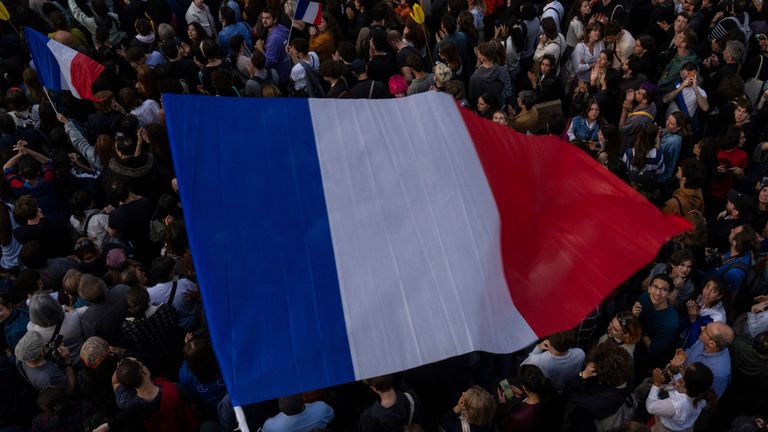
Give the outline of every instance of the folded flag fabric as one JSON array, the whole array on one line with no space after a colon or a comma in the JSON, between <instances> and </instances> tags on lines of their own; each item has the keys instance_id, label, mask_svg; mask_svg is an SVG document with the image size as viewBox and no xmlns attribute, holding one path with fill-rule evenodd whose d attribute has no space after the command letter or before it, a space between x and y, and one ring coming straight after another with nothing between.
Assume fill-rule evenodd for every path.
<instances>
[{"instance_id":1,"label":"folded flag fabric","mask_svg":"<svg viewBox=\"0 0 768 432\"><path fill-rule=\"evenodd\" d=\"M318 26L321 22L322 14L322 8L320 3L312 0L298 0L296 6L294 19Z\"/></svg>"},{"instance_id":2,"label":"folded flag fabric","mask_svg":"<svg viewBox=\"0 0 768 432\"><path fill-rule=\"evenodd\" d=\"M10 19L10 15L7 9L2 1L0 1L0 20L5 21L9 21Z\"/></svg>"},{"instance_id":3,"label":"folded flag fabric","mask_svg":"<svg viewBox=\"0 0 768 432\"><path fill-rule=\"evenodd\" d=\"M645 199L575 147L551 137L525 136L459 108L449 95L431 92L399 100L259 99L164 95L165 113L192 250L214 346L233 402L238 405L406 369L471 351L513 352L544 336L575 326L620 283L652 259L663 241L689 227L683 219L665 217Z\"/></svg>"},{"instance_id":4,"label":"folded flag fabric","mask_svg":"<svg viewBox=\"0 0 768 432\"><path fill-rule=\"evenodd\" d=\"M34 65L43 86L48 89L57 91L68 90L77 98L82 99L96 100L92 92L91 87L100 74L104 70L103 66L85 55L26 26L24 32Z\"/></svg>"}]
</instances>

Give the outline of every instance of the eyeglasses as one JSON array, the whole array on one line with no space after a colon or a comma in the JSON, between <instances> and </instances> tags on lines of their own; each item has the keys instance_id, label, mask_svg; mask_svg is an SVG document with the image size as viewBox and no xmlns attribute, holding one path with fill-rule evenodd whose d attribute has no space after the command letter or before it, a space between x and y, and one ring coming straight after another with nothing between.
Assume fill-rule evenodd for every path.
<instances>
[{"instance_id":1,"label":"eyeglasses","mask_svg":"<svg viewBox=\"0 0 768 432\"><path fill-rule=\"evenodd\" d=\"M668 287L660 287L656 285L652 285L651 284L650 289L660 292L664 293L670 291Z\"/></svg>"},{"instance_id":2,"label":"eyeglasses","mask_svg":"<svg viewBox=\"0 0 768 432\"><path fill-rule=\"evenodd\" d=\"M630 317L632 317L631 313L627 312L623 312L620 314L616 316L617 320L619 323L621 327L626 329L628 325Z\"/></svg>"},{"instance_id":3,"label":"eyeglasses","mask_svg":"<svg viewBox=\"0 0 768 432\"><path fill-rule=\"evenodd\" d=\"M701 333L705 335L711 340L720 348L721 346L720 341L712 336L707 330L707 327L705 326L704 325L701 329Z\"/></svg>"}]
</instances>

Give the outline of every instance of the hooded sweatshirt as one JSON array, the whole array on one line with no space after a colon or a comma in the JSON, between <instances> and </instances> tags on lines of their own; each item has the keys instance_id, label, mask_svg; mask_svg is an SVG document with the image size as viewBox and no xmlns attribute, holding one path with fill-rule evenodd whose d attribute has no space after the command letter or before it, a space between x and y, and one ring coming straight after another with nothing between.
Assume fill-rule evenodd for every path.
<instances>
[{"instance_id":1,"label":"hooded sweatshirt","mask_svg":"<svg viewBox=\"0 0 768 432\"><path fill-rule=\"evenodd\" d=\"M662 210L664 214L683 216L690 211L693 210L703 211L704 203L701 189L686 189L679 188L674 191L671 198L667 200Z\"/></svg>"},{"instance_id":2,"label":"hooded sweatshirt","mask_svg":"<svg viewBox=\"0 0 768 432\"><path fill-rule=\"evenodd\" d=\"M501 96L502 95L506 80L506 72L504 67L494 64L491 68L480 67L473 73L470 79L469 90L469 98L472 105L476 105L478 98L485 93Z\"/></svg>"}]
</instances>

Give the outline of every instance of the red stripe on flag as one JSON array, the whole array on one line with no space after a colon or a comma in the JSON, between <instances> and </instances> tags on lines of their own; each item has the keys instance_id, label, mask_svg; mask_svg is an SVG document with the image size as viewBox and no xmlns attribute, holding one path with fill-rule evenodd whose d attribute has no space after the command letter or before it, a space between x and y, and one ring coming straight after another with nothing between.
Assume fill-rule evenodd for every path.
<instances>
[{"instance_id":1,"label":"red stripe on flag","mask_svg":"<svg viewBox=\"0 0 768 432\"><path fill-rule=\"evenodd\" d=\"M96 101L91 89L93 83L104 69L104 66L81 53L77 53L73 58L70 67L70 71L72 83L81 99L87 99Z\"/></svg>"},{"instance_id":2,"label":"red stripe on flag","mask_svg":"<svg viewBox=\"0 0 768 432\"><path fill-rule=\"evenodd\" d=\"M658 209L622 181L574 146L565 143L558 138L520 134L508 128L480 118L466 109L461 109L462 116L475 146L500 213L502 258L505 276L513 302L534 331L541 337L576 326L623 281L652 260L665 240L689 228L688 222L681 218L663 216Z\"/></svg>"}]
</instances>

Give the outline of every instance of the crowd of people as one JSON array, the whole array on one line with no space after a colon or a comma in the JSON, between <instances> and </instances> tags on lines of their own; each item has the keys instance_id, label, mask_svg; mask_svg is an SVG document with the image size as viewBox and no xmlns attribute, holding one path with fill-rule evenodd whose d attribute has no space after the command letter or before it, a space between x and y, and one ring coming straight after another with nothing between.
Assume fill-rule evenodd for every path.
<instances>
[{"instance_id":1,"label":"crowd of people","mask_svg":"<svg viewBox=\"0 0 768 432\"><path fill-rule=\"evenodd\" d=\"M761 0L530 0L320 0L322 16L312 24L293 19L298 5L290 0L6 0L10 20L0 20L0 156L4 180L0 187L0 431L233 431L238 423L208 336L164 122L162 93L186 93L225 97L399 98L430 91L445 92L479 116L526 134L555 134L588 154L668 214L685 217L693 227L665 244L655 261L626 281L575 328L555 334L518 353L495 354L476 352L395 374L243 406L248 427L266 432L385 431L505 432L522 431L768 431L768 184L768 11ZM104 65L92 88L96 101L76 99L70 92L45 90L30 62L21 27L30 27Z\"/></svg>"}]
</instances>

